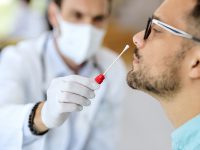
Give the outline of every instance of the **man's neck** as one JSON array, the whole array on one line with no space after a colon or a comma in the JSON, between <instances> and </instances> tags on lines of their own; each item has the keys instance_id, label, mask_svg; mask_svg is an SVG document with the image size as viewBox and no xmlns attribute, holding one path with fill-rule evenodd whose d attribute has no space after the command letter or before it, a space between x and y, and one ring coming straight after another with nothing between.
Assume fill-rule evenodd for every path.
<instances>
[{"instance_id":1,"label":"man's neck","mask_svg":"<svg viewBox=\"0 0 200 150\"><path fill-rule=\"evenodd\" d=\"M166 112L168 117L171 121L175 128L177 128L179 127L196 116L200 114L200 91L196 90L197 91L187 90L183 92L181 92L181 94L169 100L160 100L161 104Z\"/></svg>"}]
</instances>

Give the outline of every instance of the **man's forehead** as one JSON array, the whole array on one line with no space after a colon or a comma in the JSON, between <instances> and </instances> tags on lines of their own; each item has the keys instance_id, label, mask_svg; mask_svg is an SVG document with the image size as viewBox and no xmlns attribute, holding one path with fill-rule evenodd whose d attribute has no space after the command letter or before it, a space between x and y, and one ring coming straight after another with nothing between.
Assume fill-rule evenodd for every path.
<instances>
[{"instance_id":1,"label":"man's forehead","mask_svg":"<svg viewBox=\"0 0 200 150\"><path fill-rule=\"evenodd\" d=\"M158 17L163 21L172 25L180 24L184 23L186 18L195 6L197 2L197 0L165 0L155 12L154 15Z\"/></svg>"}]
</instances>

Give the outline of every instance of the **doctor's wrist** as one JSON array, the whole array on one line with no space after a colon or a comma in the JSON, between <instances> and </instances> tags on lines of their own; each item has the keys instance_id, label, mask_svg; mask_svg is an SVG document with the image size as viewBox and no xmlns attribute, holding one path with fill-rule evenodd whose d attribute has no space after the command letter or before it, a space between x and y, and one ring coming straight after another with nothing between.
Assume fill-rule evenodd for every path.
<instances>
[{"instance_id":1,"label":"doctor's wrist","mask_svg":"<svg viewBox=\"0 0 200 150\"><path fill-rule=\"evenodd\" d=\"M31 131L34 135L43 135L48 132L48 128L46 127L42 121L41 116L41 111L44 104L44 102L40 102L36 104L33 108L31 113L29 117L29 127Z\"/></svg>"}]
</instances>

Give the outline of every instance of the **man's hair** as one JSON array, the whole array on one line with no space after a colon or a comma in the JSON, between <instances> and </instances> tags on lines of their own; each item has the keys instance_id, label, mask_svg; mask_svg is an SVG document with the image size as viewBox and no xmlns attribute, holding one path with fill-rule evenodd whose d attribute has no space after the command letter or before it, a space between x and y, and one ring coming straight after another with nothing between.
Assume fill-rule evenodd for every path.
<instances>
[{"instance_id":1,"label":"man's hair","mask_svg":"<svg viewBox=\"0 0 200 150\"><path fill-rule=\"evenodd\" d=\"M200 0L196 0L196 4L191 12L189 16L190 19L191 17L193 24L194 22L194 28L199 31L195 32L198 34L200 34L199 30L200 28Z\"/></svg>"},{"instance_id":2,"label":"man's hair","mask_svg":"<svg viewBox=\"0 0 200 150\"><path fill-rule=\"evenodd\" d=\"M193 10L192 11L192 17L196 19L200 20L199 17L200 19L200 0L195 0L197 1L195 6Z\"/></svg>"},{"instance_id":3,"label":"man's hair","mask_svg":"<svg viewBox=\"0 0 200 150\"><path fill-rule=\"evenodd\" d=\"M63 0L53 0L60 8ZM109 2L109 13L111 13L112 7L112 0L108 0Z\"/></svg>"}]
</instances>

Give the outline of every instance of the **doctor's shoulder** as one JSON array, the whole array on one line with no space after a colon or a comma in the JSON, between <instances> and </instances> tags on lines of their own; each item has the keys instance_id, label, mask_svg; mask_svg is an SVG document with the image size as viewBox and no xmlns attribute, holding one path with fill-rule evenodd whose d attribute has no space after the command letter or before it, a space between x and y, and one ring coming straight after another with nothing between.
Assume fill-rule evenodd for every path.
<instances>
[{"instance_id":1,"label":"doctor's shoulder","mask_svg":"<svg viewBox=\"0 0 200 150\"><path fill-rule=\"evenodd\" d=\"M2 51L1 54L1 61L5 59L13 58L15 60L20 60L29 61L35 57L37 57L38 58L42 50L42 46L45 38L43 34L42 36L38 37L39 38L34 38L26 40L24 40L20 42L15 45L5 47Z\"/></svg>"}]
</instances>

